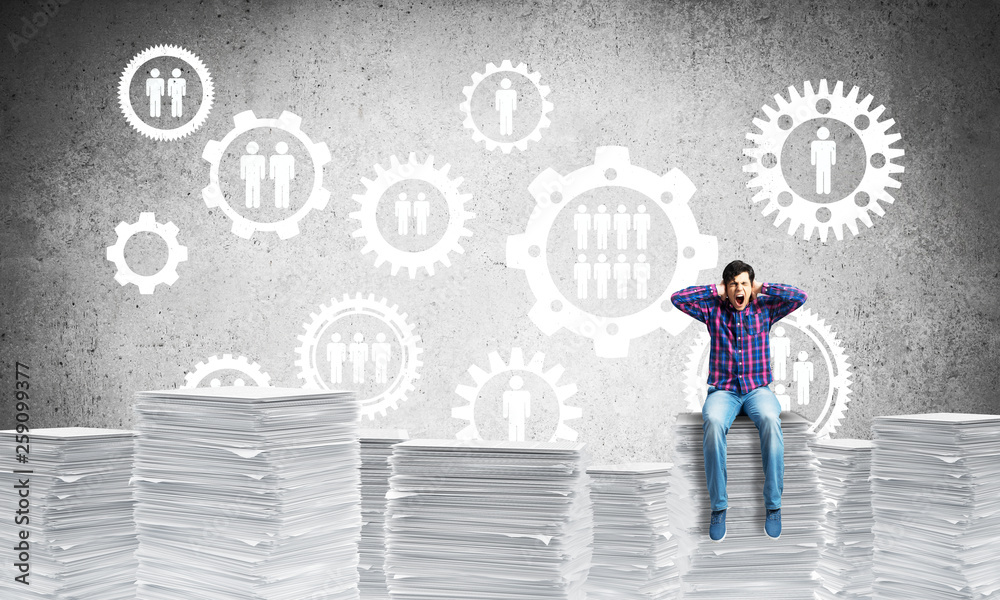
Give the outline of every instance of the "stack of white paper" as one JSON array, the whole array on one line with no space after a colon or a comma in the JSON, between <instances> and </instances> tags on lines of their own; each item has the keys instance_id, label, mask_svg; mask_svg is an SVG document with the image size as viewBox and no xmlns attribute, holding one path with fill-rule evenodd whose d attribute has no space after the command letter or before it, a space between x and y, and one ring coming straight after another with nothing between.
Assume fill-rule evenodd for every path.
<instances>
[{"instance_id":1,"label":"stack of white paper","mask_svg":"<svg viewBox=\"0 0 1000 600\"><path fill-rule=\"evenodd\" d=\"M821 600L849 600L872 597L873 520L870 475L873 442L855 439L817 440L812 446L819 463L819 477L826 501L826 513L823 527L826 543L821 553L817 570L821 583L815 595Z\"/></svg>"},{"instance_id":2,"label":"stack of white paper","mask_svg":"<svg viewBox=\"0 0 1000 600\"><path fill-rule=\"evenodd\" d=\"M936 413L912 415L876 417L873 422L872 476L874 525L874 597L884 600L926 598L937 600L1000 598L1000 415Z\"/></svg>"},{"instance_id":3,"label":"stack of white paper","mask_svg":"<svg viewBox=\"0 0 1000 600\"><path fill-rule=\"evenodd\" d=\"M137 489L136 521L139 535L138 595L142 599L281 600L357 599L360 500L358 423L359 405L353 393L267 387L224 387L138 392L135 397L138 436L134 476Z\"/></svg>"},{"instance_id":4,"label":"stack of white paper","mask_svg":"<svg viewBox=\"0 0 1000 600\"><path fill-rule=\"evenodd\" d=\"M713 542L708 535L711 511L704 469L702 417L700 413L679 414L676 423L669 494L672 526L679 534L678 564L681 578L682 597L717 600L759 598L774 600L811 600L817 582L811 575L818 563L819 547L823 542L821 523L824 505L819 485L816 462L810 444L816 436L808 430L809 422L795 413L781 412L784 447L784 489L782 497L782 532L779 540L771 539L764 531L763 475L758 431L746 415L738 416L728 434L728 491L727 534L722 542Z\"/></svg>"},{"instance_id":5,"label":"stack of white paper","mask_svg":"<svg viewBox=\"0 0 1000 600\"><path fill-rule=\"evenodd\" d=\"M4 540L0 554L0 597L7 599L90 599L115 600L135 597L136 563L134 553L137 543L133 515L133 491L129 485L134 451L134 432L122 430L71 427L34 429L23 435L11 430L0 432L0 502L4 513L0 523L0 539ZM26 456L27 462L17 462L16 454ZM20 576L27 585L15 579Z\"/></svg>"},{"instance_id":6,"label":"stack of white paper","mask_svg":"<svg viewBox=\"0 0 1000 600\"><path fill-rule=\"evenodd\" d=\"M360 442L361 468L360 474L362 527L359 548L359 592L364 600L389 600L384 569L385 555L385 543L384 524L391 469L388 458L392 455L392 445L408 439L406 430L390 429L360 429Z\"/></svg>"},{"instance_id":7,"label":"stack of white paper","mask_svg":"<svg viewBox=\"0 0 1000 600\"><path fill-rule=\"evenodd\" d=\"M677 552L676 538L669 529L669 516L667 508L667 488L671 463L641 463L634 464L598 466L587 469L591 479L591 497L594 513L594 550L587 585L588 600L668 600L679 595L678 569L675 563Z\"/></svg>"},{"instance_id":8,"label":"stack of white paper","mask_svg":"<svg viewBox=\"0 0 1000 600\"><path fill-rule=\"evenodd\" d=\"M386 575L392 600L504 600L585 599L585 579L592 555L593 518L583 454L583 444L564 442L501 442L442 440L411 440L394 445L386 527Z\"/></svg>"}]
</instances>

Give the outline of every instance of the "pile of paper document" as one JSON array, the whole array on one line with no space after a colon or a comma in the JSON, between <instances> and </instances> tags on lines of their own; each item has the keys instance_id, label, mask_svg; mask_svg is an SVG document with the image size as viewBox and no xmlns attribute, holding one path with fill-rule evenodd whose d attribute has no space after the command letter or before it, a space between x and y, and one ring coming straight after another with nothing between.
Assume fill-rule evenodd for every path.
<instances>
[{"instance_id":1,"label":"pile of paper document","mask_svg":"<svg viewBox=\"0 0 1000 600\"><path fill-rule=\"evenodd\" d=\"M813 450L819 462L819 477L826 501L826 513L823 527L826 543L821 553L817 570L821 583L815 594L819 600L849 600L872 597L873 518L871 486L869 480L873 442L865 440L846 439L814 441Z\"/></svg>"},{"instance_id":2,"label":"pile of paper document","mask_svg":"<svg viewBox=\"0 0 1000 600\"><path fill-rule=\"evenodd\" d=\"M136 521L139 537L138 596L144 600L210 598L214 600L333 600L358 598L358 541L361 534L358 425L359 405L353 393L315 390L235 386L140 392L135 397L137 444L134 475L136 483Z\"/></svg>"},{"instance_id":3,"label":"pile of paper document","mask_svg":"<svg viewBox=\"0 0 1000 600\"><path fill-rule=\"evenodd\" d=\"M360 442L361 468L360 474L362 527L359 548L359 589L362 600L389 600L384 570L385 554L385 543L384 524L391 469L389 462L393 445L409 438L405 430L389 429L360 429Z\"/></svg>"},{"instance_id":4,"label":"pile of paper document","mask_svg":"<svg viewBox=\"0 0 1000 600\"><path fill-rule=\"evenodd\" d=\"M876 417L873 421L872 477L874 526L874 597L884 600L924 598L974 600L1000 597L1000 415L936 413L926 414Z\"/></svg>"},{"instance_id":5,"label":"pile of paper document","mask_svg":"<svg viewBox=\"0 0 1000 600\"><path fill-rule=\"evenodd\" d=\"M728 460L728 490L727 533L723 542L713 542L708 535L711 511L704 467L702 416L699 412L678 414L674 432L673 461L669 489L671 524L678 534L678 561L683 599L742 600L749 598L767 598L771 600L811 599L817 583L813 576L823 539L821 524L824 506L818 479L816 461L810 445L815 437L809 430L809 422L795 413L783 412L781 416L784 447L784 485L782 499L782 531L779 539L771 539L764 531L765 511L763 495L763 476L758 430L746 415L738 415L727 436Z\"/></svg>"},{"instance_id":6,"label":"pile of paper document","mask_svg":"<svg viewBox=\"0 0 1000 600\"><path fill-rule=\"evenodd\" d=\"M394 445L386 527L386 570L388 587L392 600L534 600L555 599L582 600L586 597L585 582L592 554L593 516L582 444L566 442L502 442L443 440L411 440Z\"/></svg>"},{"instance_id":7,"label":"pile of paper document","mask_svg":"<svg viewBox=\"0 0 1000 600\"><path fill-rule=\"evenodd\" d=\"M667 489L671 463L642 463L636 464L595 466L588 469L591 480L591 496L594 514L594 551L587 584L588 600L669 600L679 595L679 574L675 562L677 551L676 538L669 529L669 514L667 508Z\"/></svg>"},{"instance_id":8,"label":"pile of paper document","mask_svg":"<svg viewBox=\"0 0 1000 600\"><path fill-rule=\"evenodd\" d=\"M4 514L0 522L0 537L3 541L0 588L0 599L40 599L99 598L103 600L135 598L136 563L134 553L137 543L133 512L133 491L129 484L134 450L134 432L123 430L71 427L32 429L25 434L10 430L0 432L0 505ZM24 462L17 460L18 455L25 457Z\"/></svg>"}]
</instances>

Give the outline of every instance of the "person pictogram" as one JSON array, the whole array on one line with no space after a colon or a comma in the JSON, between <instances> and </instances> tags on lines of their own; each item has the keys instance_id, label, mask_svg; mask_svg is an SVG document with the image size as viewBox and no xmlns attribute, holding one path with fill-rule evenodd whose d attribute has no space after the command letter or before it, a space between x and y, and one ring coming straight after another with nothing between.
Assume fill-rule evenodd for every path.
<instances>
[{"instance_id":1,"label":"person pictogram","mask_svg":"<svg viewBox=\"0 0 1000 600\"><path fill-rule=\"evenodd\" d=\"M616 235L617 247L618 251L627 249L628 243L628 232L632 227L632 222L631 215L627 213L625 205L621 204L617 207L617 212L613 218Z\"/></svg>"},{"instance_id":2,"label":"person pictogram","mask_svg":"<svg viewBox=\"0 0 1000 600\"><path fill-rule=\"evenodd\" d=\"M800 351L797 356L797 360L793 364L793 380L796 384L797 392L797 405L809 405L810 382L814 379L814 367L812 362L807 360L808 354L804 351Z\"/></svg>"},{"instance_id":3,"label":"person pictogram","mask_svg":"<svg viewBox=\"0 0 1000 600\"><path fill-rule=\"evenodd\" d=\"M376 342L371 345L372 358L375 371L374 376L375 382L383 384L388 382L388 366L391 359L392 351L392 345L386 341L386 334L380 331L376 336Z\"/></svg>"},{"instance_id":4,"label":"person pictogram","mask_svg":"<svg viewBox=\"0 0 1000 600\"><path fill-rule=\"evenodd\" d=\"M831 194L831 182L832 166L836 164L836 141L828 140L830 133L826 127L819 127L817 131L818 140L811 142L811 164L816 167L816 194Z\"/></svg>"},{"instance_id":5,"label":"person pictogram","mask_svg":"<svg viewBox=\"0 0 1000 600\"><path fill-rule=\"evenodd\" d=\"M333 333L331 339L326 348L326 357L330 364L330 376L331 384L336 384L338 385L343 383L343 366L347 359L347 344L341 341L341 333Z\"/></svg>"},{"instance_id":6,"label":"person pictogram","mask_svg":"<svg viewBox=\"0 0 1000 600\"><path fill-rule=\"evenodd\" d=\"M644 254L637 255L637 262L632 264L632 273L636 283L636 299L646 299L648 296L648 284L651 274L650 264L646 262L646 258Z\"/></svg>"},{"instance_id":7,"label":"person pictogram","mask_svg":"<svg viewBox=\"0 0 1000 600\"><path fill-rule=\"evenodd\" d=\"M183 114L183 98L186 94L186 79L181 77L181 70L175 67L172 71L172 78L167 81L167 94L171 99L171 117L181 118Z\"/></svg>"},{"instance_id":8,"label":"person pictogram","mask_svg":"<svg viewBox=\"0 0 1000 600\"><path fill-rule=\"evenodd\" d=\"M290 182L295 179L294 156L288 154L288 144L283 141L276 143L275 149L278 154L270 156L270 178L275 182L274 195L275 208L289 208L290 202Z\"/></svg>"},{"instance_id":9,"label":"person pictogram","mask_svg":"<svg viewBox=\"0 0 1000 600\"><path fill-rule=\"evenodd\" d=\"M258 208L260 204L260 198L262 183L266 175L266 161L264 157L257 154L260 146L254 141L250 141L246 146L246 154L240 157L240 176L245 182L245 208Z\"/></svg>"},{"instance_id":10,"label":"person pictogram","mask_svg":"<svg viewBox=\"0 0 1000 600\"><path fill-rule=\"evenodd\" d=\"M496 91L495 98L495 110L499 112L499 117L500 135L513 135L513 114L517 109L517 93L516 89L511 89L511 80L505 77L501 82L501 89Z\"/></svg>"},{"instance_id":11,"label":"person pictogram","mask_svg":"<svg viewBox=\"0 0 1000 600\"><path fill-rule=\"evenodd\" d=\"M791 400L790 395L786 393L786 387L782 384L776 384L774 393L776 398L778 399L781 411L791 411Z\"/></svg>"},{"instance_id":12,"label":"person pictogram","mask_svg":"<svg viewBox=\"0 0 1000 600\"><path fill-rule=\"evenodd\" d=\"M394 213L397 218L397 231L399 235L408 235L409 221L413 211L412 202L407 198L407 194L404 192L399 194L398 199L395 203Z\"/></svg>"},{"instance_id":13,"label":"person pictogram","mask_svg":"<svg viewBox=\"0 0 1000 600\"><path fill-rule=\"evenodd\" d=\"M612 268L610 263L608 263L606 255L602 253L598 257L598 262L593 265L593 276L597 283L597 299L606 299L608 295L608 283L612 274Z\"/></svg>"},{"instance_id":14,"label":"person pictogram","mask_svg":"<svg viewBox=\"0 0 1000 600\"><path fill-rule=\"evenodd\" d=\"M627 297L629 282L631 278L631 265L627 261L625 254L619 254L617 258L617 262L613 267L614 276L616 283L617 299L626 299Z\"/></svg>"},{"instance_id":15,"label":"person pictogram","mask_svg":"<svg viewBox=\"0 0 1000 600\"><path fill-rule=\"evenodd\" d=\"M427 223L430 211L430 203L426 198L426 193L419 192L416 200L413 205L413 211L416 222L416 235L427 235Z\"/></svg>"},{"instance_id":16,"label":"person pictogram","mask_svg":"<svg viewBox=\"0 0 1000 600\"><path fill-rule=\"evenodd\" d=\"M362 333L358 332L353 335L353 341L349 347L349 355L352 366L353 383L357 384L364 383L365 377L365 368L366 364L369 359L369 345L364 342L364 337Z\"/></svg>"},{"instance_id":17,"label":"person pictogram","mask_svg":"<svg viewBox=\"0 0 1000 600\"><path fill-rule=\"evenodd\" d=\"M580 204L574 217L573 222L573 226L577 236L577 249L582 250L586 250L588 245L588 239L592 224L592 218L585 204Z\"/></svg>"},{"instance_id":18,"label":"person pictogram","mask_svg":"<svg viewBox=\"0 0 1000 600\"><path fill-rule=\"evenodd\" d=\"M606 205L602 204L598 206L598 213L593 216L593 223L594 229L597 233L597 250L606 250L608 245L608 235L612 222L611 215L607 213L607 209Z\"/></svg>"},{"instance_id":19,"label":"person pictogram","mask_svg":"<svg viewBox=\"0 0 1000 600\"><path fill-rule=\"evenodd\" d=\"M165 82L160 76L160 71L156 67L150 70L150 76L146 81L145 93L149 98L149 109L150 117L160 117L161 113L161 104L162 98L165 92Z\"/></svg>"},{"instance_id":20,"label":"person pictogram","mask_svg":"<svg viewBox=\"0 0 1000 600\"><path fill-rule=\"evenodd\" d=\"M511 389L503 392L503 416L508 419L509 427L509 441L525 441L525 419L530 416L530 406L531 396L530 391L521 389L525 381L519 376L514 374L508 382Z\"/></svg>"},{"instance_id":21,"label":"person pictogram","mask_svg":"<svg viewBox=\"0 0 1000 600\"><path fill-rule=\"evenodd\" d=\"M775 380L785 380L787 377L787 361L791 355L791 340L785 334L785 330L781 325L774 328L774 336L771 337L770 343L772 367Z\"/></svg>"},{"instance_id":22,"label":"person pictogram","mask_svg":"<svg viewBox=\"0 0 1000 600\"><path fill-rule=\"evenodd\" d=\"M645 205L638 205L636 213L632 215L632 226L636 233L636 250L647 250L648 233L651 226L651 216L646 211Z\"/></svg>"},{"instance_id":23,"label":"person pictogram","mask_svg":"<svg viewBox=\"0 0 1000 600\"><path fill-rule=\"evenodd\" d=\"M585 254L578 254L578 261L574 266L574 279L577 284L577 295L578 299L586 299L590 280L592 277L592 265L588 262Z\"/></svg>"}]
</instances>

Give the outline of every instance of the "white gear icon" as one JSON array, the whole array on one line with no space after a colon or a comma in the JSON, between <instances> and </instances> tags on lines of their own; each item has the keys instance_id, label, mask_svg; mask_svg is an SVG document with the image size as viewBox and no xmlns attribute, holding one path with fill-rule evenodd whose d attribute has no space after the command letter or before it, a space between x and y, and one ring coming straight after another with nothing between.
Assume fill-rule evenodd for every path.
<instances>
[{"instance_id":1,"label":"white gear icon","mask_svg":"<svg viewBox=\"0 0 1000 600\"><path fill-rule=\"evenodd\" d=\"M475 72L472 76L473 85L464 87L463 93L467 99L458 106L466 115L463 125L465 128L472 129L474 142L483 142L488 150L493 150L499 147L504 154L509 154L514 147L522 151L526 150L528 141L539 141L541 136L541 129L551 124L547 114L553 110L553 104L547 100L551 88L539 84L541 75L537 72L529 73L525 64L520 62L515 68L510 60L503 60L499 68L492 62L486 65L485 73ZM523 76L531 81L536 88L541 99L541 114L539 120L533 130L526 136L514 142L498 142L486 136L477 125L472 115L471 102L476 89L485 78L500 72L512 72Z\"/></svg>"},{"instance_id":2,"label":"white gear icon","mask_svg":"<svg viewBox=\"0 0 1000 600\"><path fill-rule=\"evenodd\" d=\"M198 363L192 372L185 374L185 383L181 388L196 388L207 377L213 373L228 370L235 370L247 376L259 387L270 387L270 376L262 371L258 363L251 363L244 355L234 359L232 354L223 354L221 358L216 355L210 357L207 361ZM239 382L234 385L241 385Z\"/></svg>"},{"instance_id":3,"label":"white gear icon","mask_svg":"<svg viewBox=\"0 0 1000 600\"><path fill-rule=\"evenodd\" d=\"M508 236L506 257L507 267L525 269L536 303L528 314L532 321L548 336L563 327L594 340L596 355L600 357L626 357L631 341L661 328L676 336L689 325L690 319L674 308L669 299L669 291L695 284L700 270L715 268L718 258L716 237L701 234L688 203L697 188L679 169L672 169L662 176L630 163L628 149L623 147L597 147L594 164L583 167L565 176L547 168L528 186L537 203L529 219L526 233ZM546 254L549 231L559 213L574 198L588 191L609 186L624 187L641 193L665 212L674 229L678 243L677 264L666 290L646 308L636 313L620 317L602 317L587 312L574 305L558 288L549 270Z\"/></svg>"},{"instance_id":4,"label":"white gear icon","mask_svg":"<svg viewBox=\"0 0 1000 600\"><path fill-rule=\"evenodd\" d=\"M143 135L155 140L168 141L185 137L197 129L206 121L214 100L214 85L208 69L198 56L183 48L171 45L158 45L149 48L136 55L124 69L119 82L119 100L120 108L128 123ZM201 103L194 117L182 126L171 129L160 129L147 124L138 115L132 106L130 92L132 80L140 67L150 60L162 57L170 57L182 60L191 66L200 79L202 91Z\"/></svg>"},{"instance_id":5,"label":"white gear icon","mask_svg":"<svg viewBox=\"0 0 1000 600\"><path fill-rule=\"evenodd\" d=\"M388 171L377 164L373 167L378 177L373 181L361 178L366 190L364 194L356 194L352 197L361 205L359 210L348 215L360 222L360 227L352 233L353 237L364 237L367 241L360 253L365 254L373 250L376 254L375 266L379 268L387 259L391 264L391 273L395 276L403 265L409 270L410 278L415 278L418 267L423 267L430 276L434 275L434 263L439 262L450 267L449 252L464 253L459 241L462 236L471 236L472 232L465 228L465 222L476 215L465 210L465 203L473 196L457 191L463 180L459 178L453 180L448 178L449 164L445 164L441 169L434 169L433 156L428 156L424 163L417 162L415 153L410 153L408 163L401 164L396 156L391 156ZM377 207L386 190L394 184L407 179L421 180L433 185L443 196L449 206L449 222L443 237L431 247L421 251L411 252L398 249L388 243L380 231L377 222Z\"/></svg>"},{"instance_id":6,"label":"white gear icon","mask_svg":"<svg viewBox=\"0 0 1000 600\"><path fill-rule=\"evenodd\" d=\"M789 220L788 234L793 236L802 225L804 240L810 239L817 229L824 244L831 229L839 240L843 240L843 225L847 226L853 235L858 235L858 219L869 227L873 226L869 211L881 216L885 214L879 200L891 204L894 200L886 188L899 188L902 184L891 175L904 172L904 167L892 162L905 154L903 150L889 146L902 138L899 133L887 133L895 123L894 119L878 120L885 108L882 104L870 110L873 97L869 95L858 102L859 90L855 85L845 98L843 93L844 83L838 80L831 94L826 79L821 79L818 93L814 91L810 81L804 82L804 94L800 96L794 86L789 87L789 102L780 93L774 96L777 109L766 104L762 108L768 120L754 118L753 123L761 133L748 133L746 137L756 146L744 149L744 154L754 160L742 169L754 175L747 185L761 188L751 199L755 203L766 200L763 215L778 211L773 225L777 227ZM793 130L802 123L815 118L835 119L852 128L863 144L866 153L865 172L857 188L846 197L832 203L818 203L807 200L793 191L784 179L781 167L782 148ZM830 110L824 114L817 109L817 103L823 100L829 102ZM880 167L873 166L873 158L880 154L884 162ZM863 116L869 124L862 129L854 121ZM772 157L773 166L764 166L764 156ZM792 124L785 129L786 121L778 122L786 116ZM819 213L830 216L821 222Z\"/></svg>"},{"instance_id":7,"label":"white gear icon","mask_svg":"<svg viewBox=\"0 0 1000 600\"><path fill-rule=\"evenodd\" d=\"M826 323L807 308L800 308L778 321L775 325L789 325L803 333L811 339L822 355L826 363L830 382L823 409L809 427L809 431L815 433L818 439L828 438L832 435L843 419L850 401L851 372L850 365L836 334ZM686 363L684 392L688 410L701 412L707 394L708 360L710 336L702 331L692 346Z\"/></svg>"},{"instance_id":8,"label":"white gear icon","mask_svg":"<svg viewBox=\"0 0 1000 600\"><path fill-rule=\"evenodd\" d=\"M547 371L543 371L544 361L544 353L537 352L529 363L525 365L522 348L512 347L510 357L510 363L506 364L496 351L489 353L490 372L487 372L473 364L468 371L476 385L458 385L455 392L467 401L467 405L452 408L452 417L469 421L469 425L456 434L457 439L465 440L482 439L475 422L475 404L479 395L486 383L494 377L511 371L527 371L544 379L556 395L559 409L559 421L551 441L563 440L575 442L579 433L567 425L566 421L578 418L582 415L582 408L569 406L565 402L576 393L577 387L575 383L560 385L559 380L564 372L564 368L557 364Z\"/></svg>"},{"instance_id":9,"label":"white gear icon","mask_svg":"<svg viewBox=\"0 0 1000 600\"><path fill-rule=\"evenodd\" d=\"M387 298L376 301L374 295L370 294L365 298L358 292L353 299L346 293L341 301L333 299L329 306L321 306L320 312L310 314L311 321L304 325L305 333L297 337L301 345L295 350L299 356L295 364L300 370L298 377L304 380L304 387L314 389L330 389L319 373L316 354L325 330L337 320L350 315L365 315L377 318L392 330L402 349L400 369L388 388L372 398L361 399L361 414L374 421L376 411L385 417L388 406L397 410L399 401L406 400L408 393L414 390L413 382L419 378L418 369L423 365L419 357L423 350L417 346L421 338L414 334L414 326L406 322L407 313L399 314L397 305L388 306Z\"/></svg>"},{"instance_id":10,"label":"white gear icon","mask_svg":"<svg viewBox=\"0 0 1000 600\"><path fill-rule=\"evenodd\" d=\"M323 210L329 202L330 192L323 187L323 166L332 160L328 146L324 142L315 143L300 129L301 118L286 110L276 119L260 119L250 110L235 115L233 119L235 126L221 141L211 140L206 144L202 158L210 163L210 184L202 190L203 198L209 208L218 207L233 220L232 233L244 238L250 238L255 231L275 231L281 239L287 239L300 233L298 223L311 210ZM307 201L289 217L276 222L262 223L248 219L239 214L227 201L221 189L219 178L220 163L227 148L237 137L251 130L259 128L270 128L285 131L299 140L309 153L314 171L313 186Z\"/></svg>"},{"instance_id":11,"label":"white gear icon","mask_svg":"<svg viewBox=\"0 0 1000 600\"><path fill-rule=\"evenodd\" d=\"M152 294L159 283L171 285L179 278L176 269L179 263L188 259L187 248L179 244L177 239L178 229L171 221L163 224L157 222L153 212L142 212L137 222L132 224L121 221L115 229L117 236L116 244L106 248L106 258L117 266L115 280L123 286L131 282L138 287L141 294ZM157 234L168 245L168 257L166 263L157 273L150 275L140 275L134 272L125 261L124 250L129 239L139 232L147 232Z\"/></svg>"}]
</instances>

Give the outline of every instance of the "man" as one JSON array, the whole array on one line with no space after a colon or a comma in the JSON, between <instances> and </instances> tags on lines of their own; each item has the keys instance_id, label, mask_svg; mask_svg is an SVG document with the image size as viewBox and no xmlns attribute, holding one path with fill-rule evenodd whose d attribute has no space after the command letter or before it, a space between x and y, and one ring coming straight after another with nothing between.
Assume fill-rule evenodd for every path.
<instances>
[{"instance_id":1,"label":"man","mask_svg":"<svg viewBox=\"0 0 1000 600\"><path fill-rule=\"evenodd\" d=\"M711 504L710 539L720 543L726 534L725 517L727 508L726 479L726 434L738 414L747 414L758 428L765 479L763 492L766 510L765 533L776 540L781 532L781 495L783 488L783 440L780 425L780 405L775 395L767 386L772 380L770 368L769 331L773 324L799 307L806 301L806 293L789 285L756 282L753 267L737 259L724 267L722 284L689 287L672 294L671 301L678 309L707 325L711 340L707 396L703 409L703 446L705 469Z\"/></svg>"}]
</instances>

